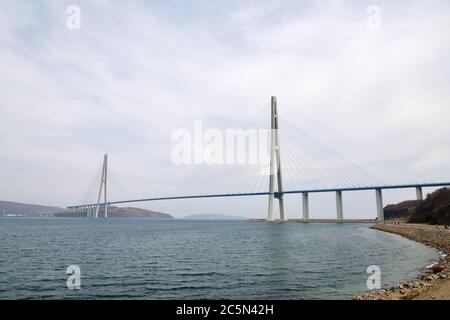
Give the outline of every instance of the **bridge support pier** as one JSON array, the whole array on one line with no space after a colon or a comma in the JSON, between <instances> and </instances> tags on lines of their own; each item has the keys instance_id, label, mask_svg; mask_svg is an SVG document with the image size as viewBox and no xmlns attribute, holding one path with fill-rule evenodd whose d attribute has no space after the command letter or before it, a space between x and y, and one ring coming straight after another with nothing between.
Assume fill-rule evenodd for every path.
<instances>
[{"instance_id":1,"label":"bridge support pier","mask_svg":"<svg viewBox=\"0 0 450 320\"><path fill-rule=\"evenodd\" d=\"M303 192L305 193L302 193L302 198L303 212L303 220L304 222L308 222L309 220L309 196L307 192Z\"/></svg>"},{"instance_id":2,"label":"bridge support pier","mask_svg":"<svg viewBox=\"0 0 450 320\"><path fill-rule=\"evenodd\" d=\"M376 195L377 213L377 220L380 221L384 221L384 213L383 202L382 193L382 189L376 189Z\"/></svg>"},{"instance_id":3,"label":"bridge support pier","mask_svg":"<svg viewBox=\"0 0 450 320\"><path fill-rule=\"evenodd\" d=\"M416 192L417 200L418 200L422 201L423 199L423 192L422 187L416 187Z\"/></svg>"},{"instance_id":4,"label":"bridge support pier","mask_svg":"<svg viewBox=\"0 0 450 320\"><path fill-rule=\"evenodd\" d=\"M269 221L273 221L274 220L273 215L274 198L274 196L271 192L271 194L269 194L269 199L268 212L268 216L267 220Z\"/></svg>"},{"instance_id":5,"label":"bridge support pier","mask_svg":"<svg viewBox=\"0 0 450 320\"><path fill-rule=\"evenodd\" d=\"M340 222L341 221L343 220L343 204L342 195L342 191L336 191L336 202L337 214L337 218Z\"/></svg>"}]
</instances>

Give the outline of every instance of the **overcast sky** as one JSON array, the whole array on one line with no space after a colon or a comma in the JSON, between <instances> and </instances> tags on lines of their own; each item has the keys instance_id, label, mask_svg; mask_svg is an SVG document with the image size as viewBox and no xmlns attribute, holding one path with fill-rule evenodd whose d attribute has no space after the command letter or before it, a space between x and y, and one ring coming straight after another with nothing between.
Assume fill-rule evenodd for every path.
<instances>
[{"instance_id":1,"label":"overcast sky","mask_svg":"<svg viewBox=\"0 0 450 320\"><path fill-rule=\"evenodd\" d=\"M234 175L228 171L200 166L177 166L171 162L171 133L178 128L192 129L195 120L201 120L204 126L214 128L239 128L262 110L269 112L270 96L278 96L280 114L291 122L386 183L450 180L450 2L445 0L409 1L205 1L28 1L0 0L0 200L63 206L95 201L103 154L108 152L110 159L110 200L116 200L184 193L188 190L209 192ZM138 204L143 207L166 212L178 216L199 213L218 213L265 218L267 202L266 196L252 199L235 199L180 201ZM344 194L344 208L346 217L375 217L374 192ZM311 217L335 217L334 194L311 197ZM67 6L77 4L81 10L81 29L67 29ZM414 197L414 190L385 192L385 203ZM288 196L287 216L300 217L300 196ZM375 15L368 8L375 4L380 12Z\"/></svg>"}]
</instances>

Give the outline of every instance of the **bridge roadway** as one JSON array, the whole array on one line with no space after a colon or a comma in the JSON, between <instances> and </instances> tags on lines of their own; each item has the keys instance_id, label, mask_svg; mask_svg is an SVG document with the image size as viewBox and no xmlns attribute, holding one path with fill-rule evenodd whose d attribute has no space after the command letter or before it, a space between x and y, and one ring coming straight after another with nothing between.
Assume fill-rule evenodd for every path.
<instances>
[{"instance_id":1,"label":"bridge roadway","mask_svg":"<svg viewBox=\"0 0 450 320\"><path fill-rule=\"evenodd\" d=\"M423 198L422 188L433 187L441 187L450 186L450 182L438 182L434 183L409 184L389 185L384 185L362 186L354 187L332 188L315 189L295 190L285 191L281 193L274 192L275 197L279 197L288 194L303 194L303 220L309 220L309 207L307 194L312 193L317 193L336 192L336 202L337 206L338 220L343 220L342 207L342 192L375 190L377 193L377 216L379 220L384 220L382 197L382 190L393 189L408 189L412 188L416 189L417 200L422 200ZM194 195L171 196L136 199L115 201L97 204L98 203L77 205L67 207L68 210L74 210L90 208L98 206L113 205L132 203L169 200L209 198L241 197L270 195L269 192L256 192L252 193L238 193L216 194Z\"/></svg>"}]
</instances>

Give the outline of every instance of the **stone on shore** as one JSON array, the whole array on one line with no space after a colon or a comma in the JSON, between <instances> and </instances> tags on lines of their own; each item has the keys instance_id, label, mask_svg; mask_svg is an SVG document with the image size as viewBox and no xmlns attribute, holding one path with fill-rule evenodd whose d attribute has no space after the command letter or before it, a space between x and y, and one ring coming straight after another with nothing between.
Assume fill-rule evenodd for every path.
<instances>
[{"instance_id":1,"label":"stone on shore","mask_svg":"<svg viewBox=\"0 0 450 320\"><path fill-rule=\"evenodd\" d=\"M450 260L447 253L450 252L450 234L449 230L425 225L403 224L378 224L372 227L374 229L384 231L401 235L412 240L421 242L438 249L442 251L441 260L437 263L425 269L421 275L416 279L400 284L391 288L377 290L354 297L355 300L376 300L433 299L450 299Z\"/></svg>"}]
</instances>

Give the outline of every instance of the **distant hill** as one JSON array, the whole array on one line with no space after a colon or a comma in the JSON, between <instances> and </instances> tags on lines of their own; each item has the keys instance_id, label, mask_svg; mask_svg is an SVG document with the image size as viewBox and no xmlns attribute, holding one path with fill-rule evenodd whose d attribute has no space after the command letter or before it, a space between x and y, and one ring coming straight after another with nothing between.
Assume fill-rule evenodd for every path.
<instances>
[{"instance_id":1,"label":"distant hill","mask_svg":"<svg viewBox=\"0 0 450 320\"><path fill-rule=\"evenodd\" d=\"M414 212L417 206L419 205L420 201L414 200L406 200L408 201L404 201L397 204L393 204L387 205L384 209L384 217L386 220L397 219L405 220L409 219L410 215Z\"/></svg>"},{"instance_id":2,"label":"distant hill","mask_svg":"<svg viewBox=\"0 0 450 320\"><path fill-rule=\"evenodd\" d=\"M237 220L248 219L244 217L232 216L220 214L193 214L195 215L190 215L183 217L183 219L200 220Z\"/></svg>"},{"instance_id":3,"label":"distant hill","mask_svg":"<svg viewBox=\"0 0 450 320\"><path fill-rule=\"evenodd\" d=\"M430 194L429 194L425 200L420 202L416 209L411 215L409 222L416 223L423 223L447 225L450 224L450 188L441 188Z\"/></svg>"},{"instance_id":4,"label":"distant hill","mask_svg":"<svg viewBox=\"0 0 450 320\"><path fill-rule=\"evenodd\" d=\"M50 217L54 214L58 212L65 212L64 208L55 207L39 205L14 202L4 201L0 201L0 216L6 215L13 216L38 217Z\"/></svg>"},{"instance_id":5,"label":"distant hill","mask_svg":"<svg viewBox=\"0 0 450 320\"><path fill-rule=\"evenodd\" d=\"M108 206L108 218L142 218L165 219L174 219L171 215L164 213L139 208L131 207L122 207ZM55 213L54 216L57 217L84 217L86 214L65 211L67 212ZM104 208L99 208L99 217L104 217Z\"/></svg>"},{"instance_id":6,"label":"distant hill","mask_svg":"<svg viewBox=\"0 0 450 320\"><path fill-rule=\"evenodd\" d=\"M38 205L4 201L0 201L0 216L12 216L35 217L83 217L86 215L82 213L69 212L64 208ZM128 207L120 207L108 206L108 217L117 218L145 218L168 219L174 219L171 215L164 213L138 208ZM104 216L104 209L100 207L99 216Z\"/></svg>"},{"instance_id":7,"label":"distant hill","mask_svg":"<svg viewBox=\"0 0 450 320\"><path fill-rule=\"evenodd\" d=\"M422 201L412 200L404 201L393 205L389 205L384 208L385 220L402 220L414 223L441 224L441 225L450 224L450 188L441 188L427 195L426 199Z\"/></svg>"}]
</instances>

